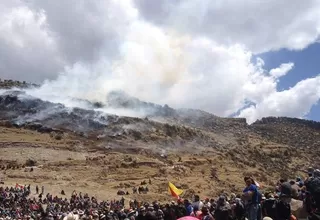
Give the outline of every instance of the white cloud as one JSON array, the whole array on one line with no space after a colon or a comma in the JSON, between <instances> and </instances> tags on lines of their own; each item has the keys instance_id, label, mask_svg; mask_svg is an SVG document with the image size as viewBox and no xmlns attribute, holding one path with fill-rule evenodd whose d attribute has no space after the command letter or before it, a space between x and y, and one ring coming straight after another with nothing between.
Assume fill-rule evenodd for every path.
<instances>
[{"instance_id":1,"label":"white cloud","mask_svg":"<svg viewBox=\"0 0 320 220\"><path fill-rule=\"evenodd\" d=\"M8 7L4 2L0 3L0 67L1 77L33 81L40 81L44 78L53 78L59 70L58 66L63 66L64 64L57 49L57 45L50 33L46 20L46 15L43 10L36 12L25 6L18 4L13 7Z\"/></svg>"},{"instance_id":2,"label":"white cloud","mask_svg":"<svg viewBox=\"0 0 320 220\"><path fill-rule=\"evenodd\" d=\"M303 117L319 99L319 77L303 80L292 88L281 92L277 91L277 86L281 77L287 74L294 67L294 63L285 63L270 71L264 70L264 60L252 61L253 55L258 52L274 50L280 48L301 49L314 42L319 36L319 22L320 2L311 0L303 3L271 0L267 1L232 0L224 1L183 1L179 0L173 1L121 0L99 1L71 0L66 2L34 0L30 3L18 0L12 1L7 0L0 3L0 58L1 77L35 81L57 78L57 80L47 81L39 90L29 91L34 95L45 99L64 103L70 106L78 106L83 104L72 101L70 97L84 98L96 101L105 101L106 95L114 89L120 89L143 100L178 107L188 107L202 109L221 116L228 116L242 109L239 116L248 118L250 122L267 115ZM255 103L255 107L245 107L248 101Z\"/></svg>"},{"instance_id":3,"label":"white cloud","mask_svg":"<svg viewBox=\"0 0 320 220\"><path fill-rule=\"evenodd\" d=\"M303 117L308 114L312 106L313 106L319 101L320 97L320 76L304 80L298 83L291 89L279 92L275 91L267 96L260 102L256 106L252 106L242 111L239 116L247 118L247 121L250 123L254 122L257 118L261 118L268 115L277 116L299 117L299 118Z\"/></svg>"},{"instance_id":4,"label":"white cloud","mask_svg":"<svg viewBox=\"0 0 320 220\"><path fill-rule=\"evenodd\" d=\"M270 70L270 75L275 78L279 78L286 75L294 66L294 63L290 62L291 63L284 63L280 65L280 67L273 69Z\"/></svg>"},{"instance_id":5,"label":"white cloud","mask_svg":"<svg viewBox=\"0 0 320 220\"><path fill-rule=\"evenodd\" d=\"M316 0L303 1L297 0L284 0L280 1L276 0L218 0L214 1L210 0L182 0L171 1L167 0L159 1L140 0L136 0L139 8L143 16L154 23L173 28L196 35L205 35L216 40L220 44L231 45L235 43L240 43L245 45L252 51L256 53L284 48L300 50L315 42L319 38L320 30L320 1Z\"/></svg>"}]
</instances>

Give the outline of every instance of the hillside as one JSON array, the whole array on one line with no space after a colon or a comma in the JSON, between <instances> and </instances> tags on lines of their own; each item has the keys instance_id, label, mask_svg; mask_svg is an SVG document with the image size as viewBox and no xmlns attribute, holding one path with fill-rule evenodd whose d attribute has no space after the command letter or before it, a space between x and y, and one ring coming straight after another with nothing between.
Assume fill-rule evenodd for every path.
<instances>
[{"instance_id":1,"label":"hillside","mask_svg":"<svg viewBox=\"0 0 320 220\"><path fill-rule=\"evenodd\" d=\"M4 90L0 94L0 175L7 184L24 183L35 183L47 185L56 193L63 189L70 194L74 188L104 197L115 198L117 189L126 188L131 194L131 187L139 185L142 181L151 179L150 193L145 195L127 195L126 198L170 200L165 190L168 179L185 190L185 198L196 192L203 196L215 196L222 191L237 193L243 186L242 175L252 175L266 188L271 187L279 177L292 177L303 175L308 166L319 165L320 153L318 146L320 142L320 123L301 119L268 117L249 125L244 118L222 118L200 110L176 109L140 101L121 92L110 93L106 103L91 103L85 99L87 108L67 108L62 104L45 101L32 97L22 90L9 88L25 88L26 83L1 80L0 85ZM125 109L137 112L144 112L145 117L128 117L106 113L104 109L110 108L117 109ZM29 165L36 165L31 173Z\"/></svg>"}]
</instances>

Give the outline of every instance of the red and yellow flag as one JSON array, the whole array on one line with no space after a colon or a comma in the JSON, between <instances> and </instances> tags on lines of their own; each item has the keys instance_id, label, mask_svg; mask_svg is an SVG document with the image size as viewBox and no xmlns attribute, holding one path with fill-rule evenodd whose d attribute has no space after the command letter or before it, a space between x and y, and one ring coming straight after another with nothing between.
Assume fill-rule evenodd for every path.
<instances>
[{"instance_id":1,"label":"red and yellow flag","mask_svg":"<svg viewBox=\"0 0 320 220\"><path fill-rule=\"evenodd\" d=\"M180 199L180 196L183 192L184 191L177 188L176 187L175 185L170 182L169 181L168 189L169 193L174 197Z\"/></svg>"}]
</instances>

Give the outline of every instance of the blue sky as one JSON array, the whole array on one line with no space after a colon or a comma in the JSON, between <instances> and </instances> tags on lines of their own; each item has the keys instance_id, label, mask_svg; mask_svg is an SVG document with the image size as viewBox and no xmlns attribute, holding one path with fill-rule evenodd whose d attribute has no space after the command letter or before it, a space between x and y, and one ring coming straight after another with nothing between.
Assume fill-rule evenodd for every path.
<instances>
[{"instance_id":1,"label":"blue sky","mask_svg":"<svg viewBox=\"0 0 320 220\"><path fill-rule=\"evenodd\" d=\"M318 54L320 54L320 43L316 43L311 45L303 50L299 51L292 51L285 49L279 51L271 52L264 53L259 55L265 62L265 68L269 70L270 69L278 67L281 63L292 62L295 64L294 68L286 75L281 78L278 86L278 90L280 91L288 89L293 86L298 82L306 78L314 77L320 74L320 65L319 58ZM317 104L312 108L310 112L306 117L308 119L320 121L320 104Z\"/></svg>"}]
</instances>

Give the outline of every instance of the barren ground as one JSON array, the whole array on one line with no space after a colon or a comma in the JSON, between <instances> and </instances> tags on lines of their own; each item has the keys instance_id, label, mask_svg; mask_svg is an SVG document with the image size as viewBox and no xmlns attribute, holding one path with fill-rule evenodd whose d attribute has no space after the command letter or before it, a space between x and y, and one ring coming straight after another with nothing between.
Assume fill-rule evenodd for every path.
<instances>
[{"instance_id":1,"label":"barren ground","mask_svg":"<svg viewBox=\"0 0 320 220\"><path fill-rule=\"evenodd\" d=\"M6 185L25 184L31 184L34 188L36 184L45 186L45 191L59 195L61 190L64 189L68 197L74 189L94 195L101 199L109 199L120 198L115 194L120 189L128 190L130 195L123 196L127 199L134 199L151 201L155 200L166 201L172 200L167 191L167 184L169 180L185 191L184 197L188 197L193 193L199 194L203 197L213 197L224 191L228 193L239 193L243 185L242 179L244 174L253 174L266 190L281 175L277 172L271 173L266 171L263 167L258 166L254 168L250 166L239 163L235 157L229 157L227 153L222 153L211 149L192 154L181 151L181 152L167 150L168 159L164 159L160 155L161 149L156 153L156 148L151 151L147 150L148 146L141 144L141 147L129 148L124 147L117 149L106 149L102 150L94 147L101 144L96 141L88 140L69 134L65 135L61 140L57 140L51 135L23 129L0 127L0 165L2 169L0 174ZM142 181L147 181L150 192L142 195L132 194L132 186L139 186ZM259 150L265 152L281 148L286 148L286 146L269 143ZM31 173L25 164L29 158L38 162ZM211 178L211 167L215 167L218 179ZM261 143L253 137L250 141L250 146L254 147L256 143ZM293 163L300 163L297 157ZM236 148L242 149L242 145ZM151 179L151 185L148 184Z\"/></svg>"}]
</instances>

